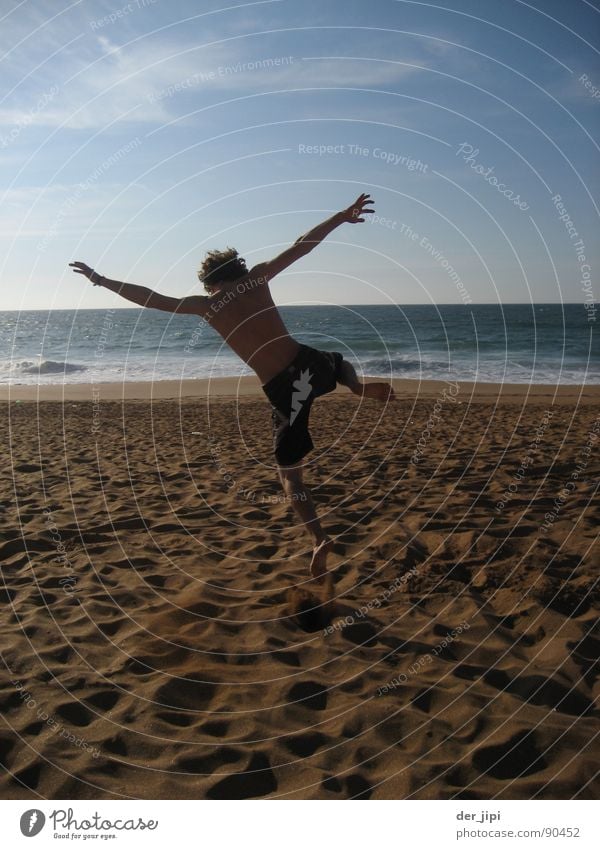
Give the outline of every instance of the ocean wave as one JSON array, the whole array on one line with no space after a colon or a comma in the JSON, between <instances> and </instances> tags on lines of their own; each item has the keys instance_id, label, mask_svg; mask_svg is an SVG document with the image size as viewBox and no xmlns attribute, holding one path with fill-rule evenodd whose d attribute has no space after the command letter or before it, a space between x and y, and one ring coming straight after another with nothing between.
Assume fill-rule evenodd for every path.
<instances>
[{"instance_id":1,"label":"ocean wave","mask_svg":"<svg viewBox=\"0 0 600 849\"><path fill-rule=\"evenodd\" d=\"M390 358L371 357L354 364L358 373L367 376L386 378L404 378L426 380L444 380L449 379L470 382L536 384L568 384L587 385L600 383L600 372L597 367L586 367L579 363L557 363L544 361L520 363L500 357L476 362L469 359L455 358L450 362L424 356L420 358L394 356Z\"/></svg>"},{"instance_id":2,"label":"ocean wave","mask_svg":"<svg viewBox=\"0 0 600 849\"><path fill-rule=\"evenodd\" d=\"M69 374L87 370L87 366L66 362L61 362L50 360L42 360L37 362L25 361L18 363L12 363L11 372L13 376L17 374L29 375L60 374Z\"/></svg>"},{"instance_id":3,"label":"ocean wave","mask_svg":"<svg viewBox=\"0 0 600 849\"><path fill-rule=\"evenodd\" d=\"M395 355L389 358L383 357L368 357L360 361L360 369L366 374L396 376L410 372L419 373L426 369L439 371L441 373L448 373L450 369L448 361L444 361L429 357L424 356L420 358Z\"/></svg>"}]
</instances>

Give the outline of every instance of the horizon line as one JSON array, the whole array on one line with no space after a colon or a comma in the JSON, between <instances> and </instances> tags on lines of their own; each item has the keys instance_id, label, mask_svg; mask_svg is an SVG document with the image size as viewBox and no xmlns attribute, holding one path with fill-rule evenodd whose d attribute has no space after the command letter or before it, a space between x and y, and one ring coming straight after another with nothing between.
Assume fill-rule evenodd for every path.
<instances>
[{"instance_id":1,"label":"horizon line","mask_svg":"<svg viewBox=\"0 0 600 849\"><path fill-rule=\"evenodd\" d=\"M505 302L491 301L489 302L473 302L469 304L460 304L444 302L436 303L392 303L388 302L334 303L329 304L307 303L275 304L277 308L298 307L333 307L388 306L406 307L419 306L442 307L455 307L466 308L476 306L584 306L585 302L559 301L515 301ZM37 307L0 309L0 313L13 312L17 313L28 312L38 312L69 311L76 312L108 310L119 311L138 310L147 310L152 308L138 306L126 307ZM165 311L155 310L161 313Z\"/></svg>"}]
</instances>

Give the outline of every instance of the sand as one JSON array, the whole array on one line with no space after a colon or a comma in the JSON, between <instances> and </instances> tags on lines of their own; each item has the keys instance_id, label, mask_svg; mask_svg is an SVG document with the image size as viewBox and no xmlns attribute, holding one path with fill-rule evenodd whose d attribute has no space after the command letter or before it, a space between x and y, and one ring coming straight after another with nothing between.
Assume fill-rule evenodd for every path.
<instances>
[{"instance_id":1,"label":"sand","mask_svg":"<svg viewBox=\"0 0 600 849\"><path fill-rule=\"evenodd\" d=\"M386 410L340 391L316 403L312 415L314 442L307 476L328 531L335 536L331 596L308 580L308 546L281 497L271 454L269 409L255 380L128 385L126 401L119 385L4 390L0 427L12 461L2 468L1 619L1 798L74 798L510 799L597 798L599 613L598 568L600 389L398 382L398 400ZM315 600L313 610L299 610L302 595Z\"/></svg>"}]
</instances>

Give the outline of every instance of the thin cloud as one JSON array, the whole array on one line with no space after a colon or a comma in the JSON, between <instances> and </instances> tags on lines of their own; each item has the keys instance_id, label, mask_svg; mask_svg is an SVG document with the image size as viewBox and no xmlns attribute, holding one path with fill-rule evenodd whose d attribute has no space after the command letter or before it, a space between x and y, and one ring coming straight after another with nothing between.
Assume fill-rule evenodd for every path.
<instances>
[{"instance_id":1,"label":"thin cloud","mask_svg":"<svg viewBox=\"0 0 600 849\"><path fill-rule=\"evenodd\" d=\"M95 49L90 56L89 41L79 49L60 54L44 76L45 86L59 91L54 97L48 98L41 109L37 106L44 91L38 83L29 85L26 95L17 89L14 103L0 108L0 122L8 129L20 126L54 127L63 126L75 129L102 127L117 119L122 123L162 123L176 116L179 102L195 97L199 101L208 101L213 95L315 87L347 87L384 88L394 86L408 75L417 73L425 67L421 57L398 64L370 58L336 57L314 57L274 51L268 47L243 41L244 51L237 42L203 48L193 45L183 48L181 44L158 43L150 38L127 45L116 44L109 33L94 36Z\"/></svg>"}]
</instances>

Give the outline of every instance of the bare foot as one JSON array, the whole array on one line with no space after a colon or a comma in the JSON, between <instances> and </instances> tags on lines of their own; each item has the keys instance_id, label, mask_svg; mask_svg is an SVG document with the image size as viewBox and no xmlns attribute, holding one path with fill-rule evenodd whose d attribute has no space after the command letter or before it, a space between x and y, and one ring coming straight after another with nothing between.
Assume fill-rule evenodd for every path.
<instances>
[{"instance_id":1,"label":"bare foot","mask_svg":"<svg viewBox=\"0 0 600 849\"><path fill-rule=\"evenodd\" d=\"M333 539L327 538L318 545L314 547L310 569L311 575L315 578L320 578L324 576L327 570L326 567L327 558L333 546Z\"/></svg>"},{"instance_id":2,"label":"bare foot","mask_svg":"<svg viewBox=\"0 0 600 849\"><path fill-rule=\"evenodd\" d=\"M378 382L379 383L371 383L363 384L361 387L363 397L365 397L385 403L393 399L394 397L394 391L390 384Z\"/></svg>"}]
</instances>

